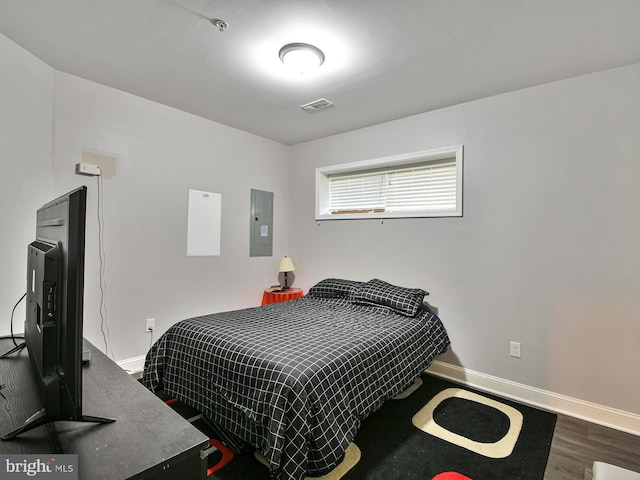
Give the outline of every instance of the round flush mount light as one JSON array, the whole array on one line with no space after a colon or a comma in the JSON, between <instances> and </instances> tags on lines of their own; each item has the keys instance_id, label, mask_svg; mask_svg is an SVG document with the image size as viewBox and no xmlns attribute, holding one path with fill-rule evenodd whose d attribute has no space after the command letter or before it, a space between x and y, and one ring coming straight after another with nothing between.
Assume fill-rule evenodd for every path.
<instances>
[{"instance_id":1,"label":"round flush mount light","mask_svg":"<svg viewBox=\"0 0 640 480\"><path fill-rule=\"evenodd\" d=\"M291 43L282 47L279 52L279 58L285 65L302 74L310 71L322 65L325 59L324 53L318 48L312 45L304 43Z\"/></svg>"}]
</instances>

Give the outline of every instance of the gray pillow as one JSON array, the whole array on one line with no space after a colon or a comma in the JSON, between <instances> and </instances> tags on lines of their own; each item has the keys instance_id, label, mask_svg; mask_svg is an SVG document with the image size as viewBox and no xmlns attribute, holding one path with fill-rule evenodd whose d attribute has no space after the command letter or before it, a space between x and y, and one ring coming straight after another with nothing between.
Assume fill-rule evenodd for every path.
<instances>
[{"instance_id":1,"label":"gray pillow","mask_svg":"<svg viewBox=\"0 0 640 480\"><path fill-rule=\"evenodd\" d=\"M417 314L424 298L429 293L421 289L413 288L407 288L393 285L378 279L373 279L368 282L361 284L353 296L353 301L357 303L373 304L387 306L405 315L413 317Z\"/></svg>"},{"instance_id":2,"label":"gray pillow","mask_svg":"<svg viewBox=\"0 0 640 480\"><path fill-rule=\"evenodd\" d=\"M351 298L353 294L363 282L341 279L329 278L321 281L309 289L308 295L321 298Z\"/></svg>"}]
</instances>

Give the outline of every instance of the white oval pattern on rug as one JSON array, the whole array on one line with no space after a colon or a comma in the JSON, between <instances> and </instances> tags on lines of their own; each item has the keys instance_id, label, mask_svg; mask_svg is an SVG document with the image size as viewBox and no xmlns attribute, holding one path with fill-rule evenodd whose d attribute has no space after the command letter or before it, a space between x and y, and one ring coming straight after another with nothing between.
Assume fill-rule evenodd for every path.
<instances>
[{"instance_id":1,"label":"white oval pattern on rug","mask_svg":"<svg viewBox=\"0 0 640 480\"><path fill-rule=\"evenodd\" d=\"M412 422L417 428L427 433L442 439L448 442L484 456L492 458L506 458L512 453L523 425L523 417L522 413L510 406L494 400L463 389L455 388L448 388L435 395L423 408L414 415ZM510 424L508 431L500 440L492 443L486 443L478 442L448 430L439 425L433 418L433 414L439 404L452 397L464 399L482 404L500 411L508 417Z\"/></svg>"}]
</instances>

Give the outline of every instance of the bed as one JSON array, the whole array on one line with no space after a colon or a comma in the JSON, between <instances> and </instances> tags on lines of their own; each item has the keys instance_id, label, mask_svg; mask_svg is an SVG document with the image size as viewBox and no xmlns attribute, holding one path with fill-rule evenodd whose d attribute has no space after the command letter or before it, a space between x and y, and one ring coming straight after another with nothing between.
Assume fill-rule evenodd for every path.
<instances>
[{"instance_id":1,"label":"bed","mask_svg":"<svg viewBox=\"0 0 640 480\"><path fill-rule=\"evenodd\" d=\"M339 463L363 420L385 402L409 386L449 344L449 338L440 320L423 302L426 291L395 286L378 279L365 282L337 279L325 279L310 289L307 295L296 300L241 310L207 315L178 322L157 340L146 356L143 383L153 391L163 390L201 412L210 420L261 451L269 464L271 476L279 480L301 480L306 476L323 475Z\"/></svg>"}]
</instances>

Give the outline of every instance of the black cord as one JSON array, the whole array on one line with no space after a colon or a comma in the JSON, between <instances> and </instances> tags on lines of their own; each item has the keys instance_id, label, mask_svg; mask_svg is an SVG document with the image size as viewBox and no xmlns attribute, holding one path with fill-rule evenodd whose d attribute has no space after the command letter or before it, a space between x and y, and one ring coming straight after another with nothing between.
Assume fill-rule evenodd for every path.
<instances>
[{"instance_id":1,"label":"black cord","mask_svg":"<svg viewBox=\"0 0 640 480\"><path fill-rule=\"evenodd\" d=\"M10 321L11 336L14 344L17 348L18 345L15 340L15 338L13 330L13 318L15 310L22 300L26 297L27 293L26 291L23 295L17 302L14 306L12 310Z\"/></svg>"},{"instance_id":2,"label":"black cord","mask_svg":"<svg viewBox=\"0 0 640 480\"><path fill-rule=\"evenodd\" d=\"M10 320L10 326L11 336L4 336L0 337L0 339L6 339L11 338L12 342L13 340L14 347L10 350L1 355L0 354L0 359L3 359L17 352L20 352L27 345L24 341L18 344L16 340L19 339L24 340L24 336L18 336L14 334L13 325L13 319L15 310L22 300L26 297L27 293L25 292L21 298L17 301L12 310Z\"/></svg>"},{"instance_id":3,"label":"black cord","mask_svg":"<svg viewBox=\"0 0 640 480\"><path fill-rule=\"evenodd\" d=\"M19 352L26 347L26 343L22 342L15 347L1 355L0 354L0 359L4 359L15 353ZM3 338L11 338L7 336ZM17 337L15 338L19 338L21 337Z\"/></svg>"}]
</instances>

